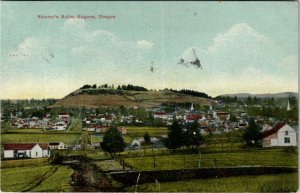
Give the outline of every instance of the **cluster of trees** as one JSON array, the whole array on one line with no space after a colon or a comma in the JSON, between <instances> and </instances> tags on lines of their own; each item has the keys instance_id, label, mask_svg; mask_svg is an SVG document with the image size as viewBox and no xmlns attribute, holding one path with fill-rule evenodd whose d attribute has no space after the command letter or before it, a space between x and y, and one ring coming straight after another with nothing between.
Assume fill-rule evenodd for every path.
<instances>
[{"instance_id":1,"label":"cluster of trees","mask_svg":"<svg viewBox=\"0 0 300 193\"><path fill-rule=\"evenodd\" d=\"M176 93L180 93L193 96L207 98L211 99L212 97L208 95L205 93L192 90L184 89L179 90L179 91L171 89L169 90Z\"/></svg>"},{"instance_id":2,"label":"cluster of trees","mask_svg":"<svg viewBox=\"0 0 300 193\"><path fill-rule=\"evenodd\" d=\"M97 88L97 85L96 84L92 85L87 84L83 85L80 89L86 89L93 88Z\"/></svg>"},{"instance_id":3,"label":"cluster of trees","mask_svg":"<svg viewBox=\"0 0 300 193\"><path fill-rule=\"evenodd\" d=\"M219 96L215 97L216 100L220 100L225 103L233 103L238 102L238 100L236 96L235 97L225 96Z\"/></svg>"},{"instance_id":4,"label":"cluster of trees","mask_svg":"<svg viewBox=\"0 0 300 193\"><path fill-rule=\"evenodd\" d=\"M118 85L117 89L120 90L124 90L139 91L147 91L147 89L145 87L137 86L129 84L127 85Z\"/></svg>"},{"instance_id":5,"label":"cluster of trees","mask_svg":"<svg viewBox=\"0 0 300 193\"><path fill-rule=\"evenodd\" d=\"M176 120L174 120L172 124L168 129L169 130L168 134L168 138L165 141L165 146L169 149L176 149L183 146L189 147L194 146L198 147L199 145L203 143L204 139L202 135L200 134L199 125L196 121L192 123L185 125L184 125L180 123Z\"/></svg>"},{"instance_id":6,"label":"cluster of trees","mask_svg":"<svg viewBox=\"0 0 300 193\"><path fill-rule=\"evenodd\" d=\"M127 85L118 85L117 88L119 90L124 90L141 91L147 91L147 89L145 87L132 85L133 84L129 84ZM83 85L80 89L88 89L92 88L96 89L97 87L97 85L96 84L92 85L87 84ZM103 85L98 86L98 88L104 88L115 89L114 85L103 84Z\"/></svg>"}]
</instances>

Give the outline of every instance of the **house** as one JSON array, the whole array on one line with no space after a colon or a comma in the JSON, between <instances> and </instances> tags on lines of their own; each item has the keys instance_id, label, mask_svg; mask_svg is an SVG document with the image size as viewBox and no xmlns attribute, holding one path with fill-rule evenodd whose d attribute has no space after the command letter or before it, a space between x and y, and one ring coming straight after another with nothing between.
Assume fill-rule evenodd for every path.
<instances>
[{"instance_id":1,"label":"house","mask_svg":"<svg viewBox=\"0 0 300 193\"><path fill-rule=\"evenodd\" d=\"M273 128L262 133L262 141L263 147L280 146L297 146L297 134L295 130L287 124L283 123L277 123Z\"/></svg>"},{"instance_id":2,"label":"house","mask_svg":"<svg viewBox=\"0 0 300 193\"><path fill-rule=\"evenodd\" d=\"M69 114L67 113L60 113L59 115L59 119L64 121L68 121L69 117Z\"/></svg>"},{"instance_id":3,"label":"house","mask_svg":"<svg viewBox=\"0 0 300 193\"><path fill-rule=\"evenodd\" d=\"M54 143L49 143L49 147L51 150L54 149L67 149L66 144L65 146L64 142L52 142Z\"/></svg>"},{"instance_id":4,"label":"house","mask_svg":"<svg viewBox=\"0 0 300 193\"><path fill-rule=\"evenodd\" d=\"M201 114L197 113L189 113L184 115L184 120L187 122L192 122L197 121L202 118Z\"/></svg>"},{"instance_id":5,"label":"house","mask_svg":"<svg viewBox=\"0 0 300 193\"><path fill-rule=\"evenodd\" d=\"M67 125L65 123L60 121L61 122L57 122L54 126L53 129L56 130L66 130L67 129Z\"/></svg>"},{"instance_id":6,"label":"house","mask_svg":"<svg viewBox=\"0 0 300 193\"><path fill-rule=\"evenodd\" d=\"M124 127L120 127L122 128L118 128L119 132L122 132L120 133L124 135L127 134L127 129Z\"/></svg>"},{"instance_id":7,"label":"house","mask_svg":"<svg viewBox=\"0 0 300 193\"><path fill-rule=\"evenodd\" d=\"M131 143L130 147L133 149L137 149L141 148L141 142L139 140L135 139L133 139L133 141Z\"/></svg>"},{"instance_id":8,"label":"house","mask_svg":"<svg viewBox=\"0 0 300 193\"><path fill-rule=\"evenodd\" d=\"M5 144L3 145L4 149L4 158L25 158L23 157L35 158L50 157L50 149L48 144Z\"/></svg>"},{"instance_id":9,"label":"house","mask_svg":"<svg viewBox=\"0 0 300 193\"><path fill-rule=\"evenodd\" d=\"M214 113L213 117L218 119L219 121L223 122L227 120L229 120L230 116L228 112L214 112Z\"/></svg>"},{"instance_id":10,"label":"house","mask_svg":"<svg viewBox=\"0 0 300 193\"><path fill-rule=\"evenodd\" d=\"M154 119L168 119L168 114L165 112L155 112L154 115Z\"/></svg>"}]
</instances>

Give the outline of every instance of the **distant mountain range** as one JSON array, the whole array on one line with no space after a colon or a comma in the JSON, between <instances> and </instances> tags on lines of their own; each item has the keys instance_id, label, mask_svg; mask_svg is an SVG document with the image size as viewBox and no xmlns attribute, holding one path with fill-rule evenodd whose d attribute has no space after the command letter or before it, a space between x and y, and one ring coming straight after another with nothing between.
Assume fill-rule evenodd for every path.
<instances>
[{"instance_id":1,"label":"distant mountain range","mask_svg":"<svg viewBox=\"0 0 300 193\"><path fill-rule=\"evenodd\" d=\"M286 98L291 96L293 97L297 97L298 99L298 93L294 92L282 92L280 93L274 93L258 94L242 93L231 94L227 94L221 95L219 96L224 96L235 97L235 96L239 98L246 98L250 96L251 98L255 97L260 98L273 98L271 97L278 98Z\"/></svg>"}]
</instances>

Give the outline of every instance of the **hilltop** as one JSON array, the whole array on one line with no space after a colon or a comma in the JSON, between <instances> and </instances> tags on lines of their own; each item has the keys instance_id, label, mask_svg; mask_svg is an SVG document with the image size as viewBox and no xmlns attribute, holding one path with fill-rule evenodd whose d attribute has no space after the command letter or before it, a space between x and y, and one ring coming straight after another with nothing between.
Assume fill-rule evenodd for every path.
<instances>
[{"instance_id":1,"label":"hilltop","mask_svg":"<svg viewBox=\"0 0 300 193\"><path fill-rule=\"evenodd\" d=\"M162 104L169 103L191 103L198 104L202 105L209 104L211 99L197 96L193 93L187 92L187 94L183 93L180 91L170 90L150 91L146 90L142 91L129 90L125 90L101 88L91 88L83 89L81 88L71 93L65 97L55 102L55 104L51 105L50 108L61 107L77 107L96 108L100 107L105 108L118 108L122 106L129 108L133 107L148 108L158 106Z\"/></svg>"}]
</instances>

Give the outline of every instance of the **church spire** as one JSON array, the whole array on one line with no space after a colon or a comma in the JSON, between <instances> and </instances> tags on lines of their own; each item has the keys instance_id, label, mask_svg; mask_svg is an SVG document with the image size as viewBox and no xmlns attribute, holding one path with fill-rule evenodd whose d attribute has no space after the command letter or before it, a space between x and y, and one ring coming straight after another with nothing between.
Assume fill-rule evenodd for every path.
<instances>
[{"instance_id":1,"label":"church spire","mask_svg":"<svg viewBox=\"0 0 300 193\"><path fill-rule=\"evenodd\" d=\"M291 109L290 104L288 99L287 110L288 111L292 110Z\"/></svg>"}]
</instances>

